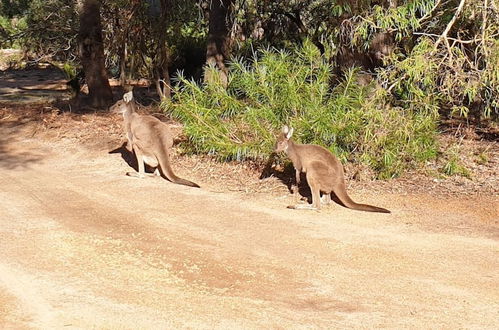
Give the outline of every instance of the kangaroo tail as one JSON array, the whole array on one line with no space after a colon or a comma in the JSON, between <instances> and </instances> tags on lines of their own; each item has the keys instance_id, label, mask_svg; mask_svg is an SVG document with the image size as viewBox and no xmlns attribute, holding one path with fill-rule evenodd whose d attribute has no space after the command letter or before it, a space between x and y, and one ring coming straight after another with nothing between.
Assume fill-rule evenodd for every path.
<instances>
[{"instance_id":1,"label":"kangaroo tail","mask_svg":"<svg viewBox=\"0 0 499 330\"><path fill-rule=\"evenodd\" d=\"M334 191L334 192L341 202L347 207L351 209L363 211L383 213L390 213L392 212L388 210L383 208L365 204L360 204L353 201L348 195L346 189L345 184L343 181Z\"/></svg>"},{"instance_id":2,"label":"kangaroo tail","mask_svg":"<svg viewBox=\"0 0 499 330\"><path fill-rule=\"evenodd\" d=\"M166 149L164 148L159 148L161 149L157 152L160 154L156 155L156 156L159 162L161 169L163 173L171 182L192 187L200 188L201 187L197 184L188 180L181 178L177 177L174 173L171 167L169 159L169 155Z\"/></svg>"}]
</instances>

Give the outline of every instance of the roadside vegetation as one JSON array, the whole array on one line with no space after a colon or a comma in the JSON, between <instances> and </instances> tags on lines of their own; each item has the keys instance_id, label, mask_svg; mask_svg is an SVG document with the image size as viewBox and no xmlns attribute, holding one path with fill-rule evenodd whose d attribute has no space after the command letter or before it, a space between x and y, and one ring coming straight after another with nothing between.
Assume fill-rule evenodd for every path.
<instances>
[{"instance_id":1,"label":"roadside vegetation","mask_svg":"<svg viewBox=\"0 0 499 330\"><path fill-rule=\"evenodd\" d=\"M312 143L326 146L343 161L360 162L375 170L380 177L387 178L400 174L404 169L434 158L437 152L436 142L438 111L437 107L420 102L406 108L395 107L386 102L386 93L373 82L366 85L359 84L359 70L348 69L333 86L332 65L328 63L313 44L306 42L302 46L290 51L281 51L270 49L260 51L248 60L240 59L230 63L228 86L224 88L220 81L214 80L204 84L199 84L180 75L178 86L172 102L164 102L164 108L185 125L185 132L189 138L191 151L212 154L222 159L235 160L251 159L256 160L266 160L273 149L277 133L285 123L295 128L297 141L304 143Z\"/></svg>"},{"instance_id":2,"label":"roadside vegetation","mask_svg":"<svg viewBox=\"0 0 499 330\"><path fill-rule=\"evenodd\" d=\"M440 161L439 171L443 175L471 176L460 160L460 143L458 138L452 145L438 145L443 123L456 121L477 131L489 130L496 137L499 118L499 12L496 0L361 0L352 2L339 0L302 1L176 0L142 1L126 0L44 1L2 0L0 7L0 47L22 49L26 64L48 61L60 67L70 80L86 78L87 82L116 77L125 89L131 79L148 78L163 110L183 124L187 138L182 147L188 152L212 155L220 160L265 161L272 151L276 135L284 124L294 126L298 142L319 144L328 148L342 160L361 164L380 178L395 178L408 169L423 168L429 163ZM80 25L87 15L101 18L102 43ZM89 95L93 105L103 107L113 101L108 96L89 84ZM103 45L101 56L87 57L102 59L102 63L87 62L81 49L99 52L88 44ZM103 67L107 77L89 80L95 73L97 63ZM484 156L477 161L490 161Z\"/></svg>"}]
</instances>

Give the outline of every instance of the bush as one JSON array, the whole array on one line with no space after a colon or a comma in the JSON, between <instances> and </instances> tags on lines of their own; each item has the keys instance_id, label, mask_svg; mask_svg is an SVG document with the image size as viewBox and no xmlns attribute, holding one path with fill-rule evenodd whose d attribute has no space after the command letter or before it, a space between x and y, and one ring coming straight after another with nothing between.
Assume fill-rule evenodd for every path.
<instances>
[{"instance_id":1,"label":"bush","mask_svg":"<svg viewBox=\"0 0 499 330\"><path fill-rule=\"evenodd\" d=\"M72 61L77 57L77 43L78 19L75 6L75 2L60 0L35 0L26 2L29 6L27 6L22 18L23 25L19 28L20 32L12 36L16 42L26 52L33 58L47 57L55 60Z\"/></svg>"},{"instance_id":2,"label":"bush","mask_svg":"<svg viewBox=\"0 0 499 330\"><path fill-rule=\"evenodd\" d=\"M21 34L26 28L26 21L24 17L22 18L13 17L15 18L10 18L0 15L0 48L4 49L7 48L19 48L19 44L16 39L16 36Z\"/></svg>"},{"instance_id":3,"label":"bush","mask_svg":"<svg viewBox=\"0 0 499 330\"><path fill-rule=\"evenodd\" d=\"M241 160L248 159L260 161L268 158L273 149L276 137L283 125L288 124L295 128L295 140L302 143L311 143L326 146L344 162L348 160L366 164L377 172L379 177L387 178L400 174L407 166L433 158L436 154L436 142L437 112L434 107L395 107L385 104L386 95L383 88L374 85L362 86L357 83L358 74L356 70L347 71L340 82L333 85L332 67L311 43L305 42L303 46L292 52L269 49L258 52L249 63L242 60L235 60L230 66L228 89L224 89L219 82L213 81L201 85L180 75L173 102L163 103L164 109L185 124L185 132L189 139L187 147L193 152L210 154L224 160Z\"/></svg>"}]
</instances>

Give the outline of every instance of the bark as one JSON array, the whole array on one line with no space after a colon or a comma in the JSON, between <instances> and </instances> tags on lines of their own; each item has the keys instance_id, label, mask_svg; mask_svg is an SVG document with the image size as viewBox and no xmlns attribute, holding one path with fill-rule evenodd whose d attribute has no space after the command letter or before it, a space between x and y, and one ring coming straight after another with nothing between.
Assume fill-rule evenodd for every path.
<instances>
[{"instance_id":1,"label":"bark","mask_svg":"<svg viewBox=\"0 0 499 330\"><path fill-rule=\"evenodd\" d=\"M126 71L126 61L128 53L127 50L127 46L126 41L124 41L122 47L121 45L120 54L120 58L119 62L120 68L120 84L123 88L126 84L126 78L127 80Z\"/></svg>"},{"instance_id":2,"label":"bark","mask_svg":"<svg viewBox=\"0 0 499 330\"><path fill-rule=\"evenodd\" d=\"M160 47L160 53L157 58L158 62L155 66L155 81L157 92L161 99L171 99L171 84L169 72L169 68L168 67L170 62L168 54L168 49L165 43L164 47Z\"/></svg>"},{"instance_id":3,"label":"bark","mask_svg":"<svg viewBox=\"0 0 499 330\"><path fill-rule=\"evenodd\" d=\"M167 30L170 26L170 21L172 13L173 1L169 0L147 0L147 7L141 7L147 9L146 14L146 19L143 23L144 30L139 33L144 36L141 40L137 40L137 45L135 46L138 50L136 53L140 59L143 65L147 67L150 71L156 91L161 100L167 99L171 99L171 83L169 69L171 62ZM134 60L137 56L132 56L130 62L129 70L133 72L134 66ZM139 5L142 2L138 1Z\"/></svg>"},{"instance_id":4,"label":"bark","mask_svg":"<svg viewBox=\"0 0 499 330\"><path fill-rule=\"evenodd\" d=\"M113 100L112 92L105 67L104 56L104 51L101 22L100 17L100 1L96 0L78 0L80 24L79 33L79 49L80 59L82 64L89 93L89 99L91 107L104 108L109 106Z\"/></svg>"},{"instance_id":5,"label":"bark","mask_svg":"<svg viewBox=\"0 0 499 330\"><path fill-rule=\"evenodd\" d=\"M155 81L157 92L161 99L171 99L171 84L169 72L170 58L168 43L166 39L166 35L164 32L165 27L167 26L169 14L168 10L172 7L169 0L161 0L159 3L159 15L155 32L157 36L157 50L154 59L154 69Z\"/></svg>"},{"instance_id":6,"label":"bark","mask_svg":"<svg viewBox=\"0 0 499 330\"><path fill-rule=\"evenodd\" d=\"M207 11L209 19L209 31L207 39L207 43L206 64L215 66L219 70L220 80L226 88L228 81L228 73L225 62L230 52L230 43L228 22L233 6L235 0L212 0L210 5ZM205 81L213 78L214 77L205 76Z\"/></svg>"}]
</instances>

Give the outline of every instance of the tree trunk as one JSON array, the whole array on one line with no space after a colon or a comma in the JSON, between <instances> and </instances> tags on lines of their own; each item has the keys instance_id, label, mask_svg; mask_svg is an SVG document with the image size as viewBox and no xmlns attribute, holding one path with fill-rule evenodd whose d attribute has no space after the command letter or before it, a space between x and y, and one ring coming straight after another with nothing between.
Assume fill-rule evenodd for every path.
<instances>
[{"instance_id":1,"label":"tree trunk","mask_svg":"<svg viewBox=\"0 0 499 330\"><path fill-rule=\"evenodd\" d=\"M127 80L126 71L126 67L127 51L127 47L126 40L124 40L120 50L119 66L120 68L120 83L121 87L125 87Z\"/></svg>"},{"instance_id":2,"label":"tree trunk","mask_svg":"<svg viewBox=\"0 0 499 330\"><path fill-rule=\"evenodd\" d=\"M157 92L161 100L167 99L171 99L171 84L168 65L169 66L170 61L169 59L168 48L166 42L164 42L163 46L159 47L159 53L157 56L157 61L158 61L155 65L155 71L154 73L155 77L155 81Z\"/></svg>"},{"instance_id":3,"label":"tree trunk","mask_svg":"<svg viewBox=\"0 0 499 330\"><path fill-rule=\"evenodd\" d=\"M112 91L108 79L105 67L104 58L104 51L102 33L102 29L100 17L100 0L78 0L80 25L79 32L79 53L85 76L89 92L90 105L99 108L104 108L109 106L113 100Z\"/></svg>"},{"instance_id":4,"label":"tree trunk","mask_svg":"<svg viewBox=\"0 0 499 330\"><path fill-rule=\"evenodd\" d=\"M153 61L155 81L157 92L161 100L170 99L171 97L171 84L169 72L170 58L168 43L165 32L167 26L170 13L168 12L171 8L171 4L169 0L161 0L158 4L159 15L156 22L156 26L152 28L155 33L157 42L156 43L156 50Z\"/></svg>"},{"instance_id":5,"label":"tree trunk","mask_svg":"<svg viewBox=\"0 0 499 330\"><path fill-rule=\"evenodd\" d=\"M230 52L229 28L227 23L233 6L234 0L212 0L207 12L209 19L209 31L207 39L207 43L206 64L214 66L219 70L220 80L223 86L226 87L228 83L228 72L224 62L227 58ZM209 81L215 77L206 76L205 72L205 81Z\"/></svg>"},{"instance_id":6,"label":"tree trunk","mask_svg":"<svg viewBox=\"0 0 499 330\"><path fill-rule=\"evenodd\" d=\"M149 68L151 74L154 78L154 82L157 93L161 101L171 98L171 83L169 71L169 67L171 63L167 31L171 25L170 22L173 11L174 1L170 0L147 0L147 18L145 26L147 29L148 38L150 42L140 42L139 47L143 64ZM150 63L147 58L151 59Z\"/></svg>"}]
</instances>

